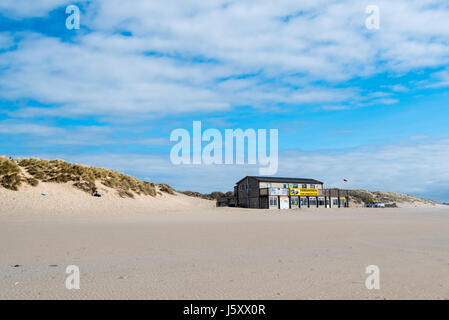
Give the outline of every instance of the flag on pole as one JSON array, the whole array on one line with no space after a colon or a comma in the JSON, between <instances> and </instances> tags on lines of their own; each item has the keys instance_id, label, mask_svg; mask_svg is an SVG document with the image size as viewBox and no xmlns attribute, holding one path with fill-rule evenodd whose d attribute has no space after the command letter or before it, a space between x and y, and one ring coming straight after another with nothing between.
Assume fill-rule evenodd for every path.
<instances>
[{"instance_id":1,"label":"flag on pole","mask_svg":"<svg viewBox=\"0 0 449 320\"><path fill-rule=\"evenodd\" d=\"M347 179L343 179L344 182L348 182L348 180Z\"/></svg>"}]
</instances>

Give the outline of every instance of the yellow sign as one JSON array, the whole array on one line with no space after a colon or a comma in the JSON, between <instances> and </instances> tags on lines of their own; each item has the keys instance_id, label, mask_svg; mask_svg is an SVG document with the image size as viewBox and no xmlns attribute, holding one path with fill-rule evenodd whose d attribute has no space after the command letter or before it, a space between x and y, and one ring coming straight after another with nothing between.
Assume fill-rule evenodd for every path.
<instances>
[{"instance_id":1,"label":"yellow sign","mask_svg":"<svg viewBox=\"0 0 449 320\"><path fill-rule=\"evenodd\" d=\"M318 195L318 189L302 188L290 188L290 195L293 196L310 196L317 197Z\"/></svg>"}]
</instances>

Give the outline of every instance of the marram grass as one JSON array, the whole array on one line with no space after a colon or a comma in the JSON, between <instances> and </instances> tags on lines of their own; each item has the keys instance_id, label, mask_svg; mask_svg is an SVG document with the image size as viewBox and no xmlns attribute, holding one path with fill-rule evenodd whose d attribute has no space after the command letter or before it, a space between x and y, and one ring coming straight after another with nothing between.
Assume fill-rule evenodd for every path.
<instances>
[{"instance_id":1,"label":"marram grass","mask_svg":"<svg viewBox=\"0 0 449 320\"><path fill-rule=\"evenodd\" d=\"M25 183L36 187L40 182L71 183L76 188L89 193L96 191L98 183L116 190L120 196L133 198L135 194L139 195L156 196L157 192L157 185L146 181L142 181L134 177L112 170L70 163L62 160L47 160L34 158L14 159L12 160L5 157L0 157L0 185L11 190L18 190L21 184ZM164 184L159 189L164 192L174 194L174 189L168 185Z\"/></svg>"}]
</instances>

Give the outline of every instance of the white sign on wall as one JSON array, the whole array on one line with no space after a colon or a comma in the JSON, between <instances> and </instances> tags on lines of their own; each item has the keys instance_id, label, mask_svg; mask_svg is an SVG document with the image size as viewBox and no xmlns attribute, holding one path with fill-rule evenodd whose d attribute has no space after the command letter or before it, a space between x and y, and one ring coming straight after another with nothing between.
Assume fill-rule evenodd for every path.
<instances>
[{"instance_id":1,"label":"white sign on wall","mask_svg":"<svg viewBox=\"0 0 449 320\"><path fill-rule=\"evenodd\" d=\"M280 209L289 209L289 200L288 196L281 196L280 199Z\"/></svg>"},{"instance_id":2,"label":"white sign on wall","mask_svg":"<svg viewBox=\"0 0 449 320\"><path fill-rule=\"evenodd\" d=\"M273 195L288 196L289 192L289 189L283 188L270 188L270 195Z\"/></svg>"}]
</instances>

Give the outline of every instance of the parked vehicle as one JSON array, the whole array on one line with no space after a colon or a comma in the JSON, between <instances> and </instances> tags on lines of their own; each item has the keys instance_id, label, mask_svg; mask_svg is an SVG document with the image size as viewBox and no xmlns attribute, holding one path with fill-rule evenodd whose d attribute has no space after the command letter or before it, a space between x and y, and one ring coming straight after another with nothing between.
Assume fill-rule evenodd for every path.
<instances>
[{"instance_id":1,"label":"parked vehicle","mask_svg":"<svg viewBox=\"0 0 449 320\"><path fill-rule=\"evenodd\" d=\"M366 207L377 208L385 208L385 204L382 203L378 201L371 201L365 204Z\"/></svg>"}]
</instances>

